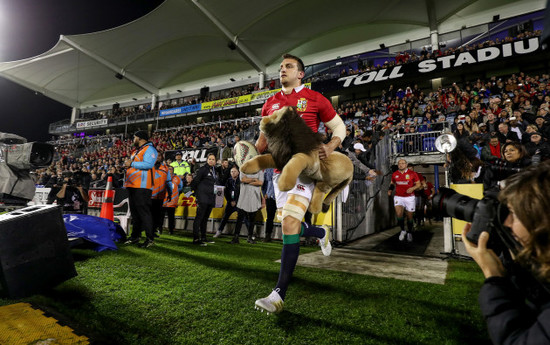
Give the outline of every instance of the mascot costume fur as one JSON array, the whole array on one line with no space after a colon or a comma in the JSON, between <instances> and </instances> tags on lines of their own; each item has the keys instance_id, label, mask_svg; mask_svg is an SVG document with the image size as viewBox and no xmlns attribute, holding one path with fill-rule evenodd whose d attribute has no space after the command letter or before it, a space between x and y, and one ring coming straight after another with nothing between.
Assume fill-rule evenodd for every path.
<instances>
[{"instance_id":1,"label":"mascot costume fur","mask_svg":"<svg viewBox=\"0 0 550 345\"><path fill-rule=\"evenodd\" d=\"M275 168L280 170L281 174L278 183L279 190L284 191L291 190L295 185L299 175L303 174L316 182L309 208L312 214L328 211L331 203L337 196L353 179L353 164L347 156L338 152L334 152L325 159L319 160L318 148L322 143L322 135L314 132L306 125L297 112L295 107L284 107L269 116L263 117L260 123L260 129L264 134L267 140L269 153L256 156L242 165L241 171L246 174L252 174L267 168Z\"/></svg>"}]
</instances>

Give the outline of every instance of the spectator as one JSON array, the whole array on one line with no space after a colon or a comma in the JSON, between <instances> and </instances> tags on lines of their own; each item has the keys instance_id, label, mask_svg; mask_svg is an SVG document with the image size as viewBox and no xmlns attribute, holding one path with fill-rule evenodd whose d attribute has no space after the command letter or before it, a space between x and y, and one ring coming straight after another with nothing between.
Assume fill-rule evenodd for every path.
<instances>
[{"instance_id":1,"label":"spectator","mask_svg":"<svg viewBox=\"0 0 550 345\"><path fill-rule=\"evenodd\" d=\"M530 142L525 146L528 154L533 160L536 154L538 156L538 162L546 160L550 158L550 144L542 139L542 135L538 132L533 132L530 136Z\"/></svg>"},{"instance_id":2,"label":"spectator","mask_svg":"<svg viewBox=\"0 0 550 345\"><path fill-rule=\"evenodd\" d=\"M196 215L193 226L193 244L198 245L205 246L208 242L206 235L206 227L209 216L215 204L215 200L214 187L217 177L215 166L216 160L216 156L212 153L207 156L207 163L197 170L197 174L191 184L192 189L194 190L197 201L197 208Z\"/></svg>"},{"instance_id":3,"label":"spectator","mask_svg":"<svg viewBox=\"0 0 550 345\"><path fill-rule=\"evenodd\" d=\"M502 123L498 124L498 127L499 133L497 134L500 142L502 144L513 141L516 142L520 142L520 138L518 136L516 132L512 131L509 130L509 126L508 123Z\"/></svg>"},{"instance_id":4,"label":"spectator","mask_svg":"<svg viewBox=\"0 0 550 345\"><path fill-rule=\"evenodd\" d=\"M485 193L491 190L498 191L500 186L500 182L529 166L531 162L524 147L521 143L514 141L503 144L501 150L501 155L504 159L502 161L498 161L488 166L484 174L483 183Z\"/></svg>"},{"instance_id":5,"label":"spectator","mask_svg":"<svg viewBox=\"0 0 550 345\"><path fill-rule=\"evenodd\" d=\"M237 205L237 201L239 200L240 190L240 186L239 171L236 165L231 168L230 177L226 180L225 184L224 193L226 204L222 218L218 229L213 238L217 238L221 236L223 232L225 226L229 218L234 212L238 212Z\"/></svg>"},{"instance_id":6,"label":"spectator","mask_svg":"<svg viewBox=\"0 0 550 345\"><path fill-rule=\"evenodd\" d=\"M240 232L244 218L246 218L248 222L248 235L247 242L251 244L255 244L254 234L255 222L255 217L258 210L262 207L261 192L261 186L263 185L264 177L263 171L260 171L255 174L245 174L241 172L240 177L241 185L239 198L237 202L238 214L237 223L236 221L234 237L230 243L238 245Z\"/></svg>"}]
</instances>

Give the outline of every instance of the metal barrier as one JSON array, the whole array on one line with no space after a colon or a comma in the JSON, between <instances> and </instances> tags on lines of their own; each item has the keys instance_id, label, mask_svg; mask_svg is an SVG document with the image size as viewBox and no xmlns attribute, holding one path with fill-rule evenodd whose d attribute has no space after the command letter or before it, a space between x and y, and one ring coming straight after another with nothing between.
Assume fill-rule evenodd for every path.
<instances>
[{"instance_id":1,"label":"metal barrier","mask_svg":"<svg viewBox=\"0 0 550 345\"><path fill-rule=\"evenodd\" d=\"M382 174L376 177L373 181L359 180L353 180L349 187L349 193L345 202L342 202L342 194L337 198L335 210L335 239L339 242L348 242L364 236L393 226L395 221L393 207L389 202L387 192L391 176L391 166L390 162L391 140L387 135L381 141L376 144L373 154L371 158L371 162ZM359 169L355 165L353 169Z\"/></svg>"},{"instance_id":2,"label":"metal barrier","mask_svg":"<svg viewBox=\"0 0 550 345\"><path fill-rule=\"evenodd\" d=\"M408 163L419 164L440 164L445 162L445 155L438 152L435 148L435 139L445 131L447 127L442 125L440 130L401 134L397 133L384 136L383 140L377 143L370 161L382 174L372 181L354 180L350 185L348 199L343 203L340 195L337 200L335 219L335 239L340 242L348 242L367 235L395 226L394 207L387 193L391 179L392 172L391 168L400 158L405 158Z\"/></svg>"}]
</instances>

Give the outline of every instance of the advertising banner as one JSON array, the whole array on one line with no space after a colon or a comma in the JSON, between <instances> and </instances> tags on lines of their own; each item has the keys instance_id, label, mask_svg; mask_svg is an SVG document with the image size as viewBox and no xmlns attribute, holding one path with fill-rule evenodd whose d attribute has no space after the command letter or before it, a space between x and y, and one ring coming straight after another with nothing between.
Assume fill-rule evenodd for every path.
<instances>
[{"instance_id":1,"label":"advertising banner","mask_svg":"<svg viewBox=\"0 0 550 345\"><path fill-rule=\"evenodd\" d=\"M100 120L95 120L80 122L77 123L76 126L77 129L82 129L89 128L93 127L106 125L108 124L108 120L106 119L98 119Z\"/></svg>"},{"instance_id":2,"label":"advertising banner","mask_svg":"<svg viewBox=\"0 0 550 345\"><path fill-rule=\"evenodd\" d=\"M315 89L323 91L338 90L351 87L360 86L367 84L403 78L425 78L426 73L439 72L466 67L481 63L515 57L536 52L541 50L540 42L538 37L527 38L527 39L510 42L498 45L464 51L438 57L434 59L426 59L418 62L414 62L371 71L330 80L315 82Z\"/></svg>"},{"instance_id":3,"label":"advertising banner","mask_svg":"<svg viewBox=\"0 0 550 345\"><path fill-rule=\"evenodd\" d=\"M196 162L202 163L207 161L207 156L211 153L215 154L217 158L219 157L218 152L218 147L211 147L207 148L187 149L167 151L165 153L165 159L175 160L175 155L178 151L182 153L182 160L188 161L194 158Z\"/></svg>"},{"instance_id":4,"label":"advertising banner","mask_svg":"<svg viewBox=\"0 0 550 345\"><path fill-rule=\"evenodd\" d=\"M159 115L160 117L167 116L182 114L199 111L201 110L201 104L194 104L192 105L184 106L175 108L160 110Z\"/></svg>"}]
</instances>

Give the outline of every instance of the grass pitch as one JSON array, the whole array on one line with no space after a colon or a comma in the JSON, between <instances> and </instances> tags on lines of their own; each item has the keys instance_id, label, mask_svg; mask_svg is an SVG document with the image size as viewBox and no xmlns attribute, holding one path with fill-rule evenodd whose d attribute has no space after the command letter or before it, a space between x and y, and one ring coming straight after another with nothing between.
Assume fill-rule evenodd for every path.
<instances>
[{"instance_id":1,"label":"grass pitch","mask_svg":"<svg viewBox=\"0 0 550 345\"><path fill-rule=\"evenodd\" d=\"M42 294L19 300L0 299L1 306L23 301L43 310L74 329L77 334L88 336L94 344L389 344L490 344L477 303L477 295L484 277L474 262L451 260L445 285L412 282L301 267L297 267L285 303L285 311L278 315L267 315L254 310L254 301L269 294L277 281L281 248L281 242L232 245L227 243L230 239L218 239L215 244L204 247L192 246L190 236L181 235L164 235L156 241L156 246L146 249L122 245L118 251L98 253L92 251L73 249L78 276ZM301 247L301 254L320 249L313 247Z\"/></svg>"}]
</instances>

